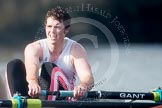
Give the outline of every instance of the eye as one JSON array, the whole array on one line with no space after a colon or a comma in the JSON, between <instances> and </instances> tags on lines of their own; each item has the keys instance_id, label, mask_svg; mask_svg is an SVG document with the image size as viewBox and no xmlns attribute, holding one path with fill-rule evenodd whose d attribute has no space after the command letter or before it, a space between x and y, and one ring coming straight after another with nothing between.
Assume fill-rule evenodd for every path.
<instances>
[{"instance_id":1,"label":"eye","mask_svg":"<svg viewBox=\"0 0 162 108\"><path fill-rule=\"evenodd\" d=\"M63 28L60 26L55 26L55 29L59 29L59 30Z\"/></svg>"},{"instance_id":2,"label":"eye","mask_svg":"<svg viewBox=\"0 0 162 108\"><path fill-rule=\"evenodd\" d=\"M51 25L47 25L48 29L49 28L53 27Z\"/></svg>"}]
</instances>

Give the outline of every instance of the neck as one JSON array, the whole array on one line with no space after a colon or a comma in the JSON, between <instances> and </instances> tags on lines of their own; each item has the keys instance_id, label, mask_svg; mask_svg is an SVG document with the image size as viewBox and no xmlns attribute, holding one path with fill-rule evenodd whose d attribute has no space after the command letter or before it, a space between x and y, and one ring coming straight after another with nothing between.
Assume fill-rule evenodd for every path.
<instances>
[{"instance_id":1,"label":"neck","mask_svg":"<svg viewBox=\"0 0 162 108\"><path fill-rule=\"evenodd\" d=\"M61 41L63 42L57 42L53 44L49 44L48 47L51 55L55 54L56 55L62 54L61 53L65 45L65 40Z\"/></svg>"}]
</instances>

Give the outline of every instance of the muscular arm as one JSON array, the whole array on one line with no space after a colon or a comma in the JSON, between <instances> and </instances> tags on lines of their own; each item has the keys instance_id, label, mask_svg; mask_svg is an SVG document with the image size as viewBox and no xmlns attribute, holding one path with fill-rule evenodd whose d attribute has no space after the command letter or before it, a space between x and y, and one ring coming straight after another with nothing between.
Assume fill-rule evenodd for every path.
<instances>
[{"instance_id":1,"label":"muscular arm","mask_svg":"<svg viewBox=\"0 0 162 108\"><path fill-rule=\"evenodd\" d=\"M25 65L27 74L26 79L27 77L27 81L33 80L37 80L38 73L39 67L39 52L38 45L30 44L25 48L25 54L24 52L25 56Z\"/></svg>"},{"instance_id":2,"label":"muscular arm","mask_svg":"<svg viewBox=\"0 0 162 108\"><path fill-rule=\"evenodd\" d=\"M28 83L29 83L28 88L29 86L29 90L28 94L32 96L34 96L36 94L37 96L40 91L40 88L38 84L38 72L40 63L39 62L40 54L40 50L39 46L40 47L38 43L33 43L28 45L27 45L24 52L25 58L26 76L27 74L26 78Z\"/></svg>"},{"instance_id":3,"label":"muscular arm","mask_svg":"<svg viewBox=\"0 0 162 108\"><path fill-rule=\"evenodd\" d=\"M75 67L77 74L80 80L80 84L77 86L85 87L89 90L93 87L94 83L94 79L92 73L91 68L88 62L87 55L85 49L79 44L75 43L72 48L73 48L72 51L73 59L73 63Z\"/></svg>"}]
</instances>

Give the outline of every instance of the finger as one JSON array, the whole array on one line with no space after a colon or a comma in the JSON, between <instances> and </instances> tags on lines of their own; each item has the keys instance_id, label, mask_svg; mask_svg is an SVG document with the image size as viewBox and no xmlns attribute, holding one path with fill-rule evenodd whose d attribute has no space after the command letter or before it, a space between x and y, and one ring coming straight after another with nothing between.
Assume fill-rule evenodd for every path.
<instances>
[{"instance_id":1,"label":"finger","mask_svg":"<svg viewBox=\"0 0 162 108\"><path fill-rule=\"evenodd\" d=\"M33 92L32 88L29 88L28 94L31 96L32 96L32 90Z\"/></svg>"},{"instance_id":2,"label":"finger","mask_svg":"<svg viewBox=\"0 0 162 108\"><path fill-rule=\"evenodd\" d=\"M41 88L42 87L38 86L38 93L41 94Z\"/></svg>"},{"instance_id":3,"label":"finger","mask_svg":"<svg viewBox=\"0 0 162 108\"><path fill-rule=\"evenodd\" d=\"M32 97L35 97L37 89L38 88L32 88L30 89L31 93L30 93Z\"/></svg>"},{"instance_id":4,"label":"finger","mask_svg":"<svg viewBox=\"0 0 162 108\"><path fill-rule=\"evenodd\" d=\"M87 91L87 89L85 88L81 88L79 94L78 95L80 99L84 98L85 94Z\"/></svg>"},{"instance_id":5,"label":"finger","mask_svg":"<svg viewBox=\"0 0 162 108\"><path fill-rule=\"evenodd\" d=\"M75 89L76 93L75 97L74 98L74 99L78 99L82 97L83 97L83 93L82 88L79 87Z\"/></svg>"},{"instance_id":6,"label":"finger","mask_svg":"<svg viewBox=\"0 0 162 108\"><path fill-rule=\"evenodd\" d=\"M35 88L33 88L35 87L31 88L31 93L34 94L35 92Z\"/></svg>"},{"instance_id":7,"label":"finger","mask_svg":"<svg viewBox=\"0 0 162 108\"><path fill-rule=\"evenodd\" d=\"M83 97L84 96L84 92L82 91L80 91L79 96L79 97Z\"/></svg>"},{"instance_id":8,"label":"finger","mask_svg":"<svg viewBox=\"0 0 162 108\"><path fill-rule=\"evenodd\" d=\"M34 93L34 94L38 94L39 92L39 87L36 87Z\"/></svg>"},{"instance_id":9,"label":"finger","mask_svg":"<svg viewBox=\"0 0 162 108\"><path fill-rule=\"evenodd\" d=\"M40 86L37 86L35 90L34 95L35 97L39 97L39 96L41 92Z\"/></svg>"},{"instance_id":10,"label":"finger","mask_svg":"<svg viewBox=\"0 0 162 108\"><path fill-rule=\"evenodd\" d=\"M36 97L40 97L39 96L41 92L41 89L39 85L35 90L34 94Z\"/></svg>"},{"instance_id":11,"label":"finger","mask_svg":"<svg viewBox=\"0 0 162 108\"><path fill-rule=\"evenodd\" d=\"M74 87L73 94L74 99L77 99L78 97L78 88L76 87L75 89Z\"/></svg>"},{"instance_id":12,"label":"finger","mask_svg":"<svg viewBox=\"0 0 162 108\"><path fill-rule=\"evenodd\" d=\"M73 97L76 98L77 94L77 92L75 88L73 91Z\"/></svg>"}]
</instances>

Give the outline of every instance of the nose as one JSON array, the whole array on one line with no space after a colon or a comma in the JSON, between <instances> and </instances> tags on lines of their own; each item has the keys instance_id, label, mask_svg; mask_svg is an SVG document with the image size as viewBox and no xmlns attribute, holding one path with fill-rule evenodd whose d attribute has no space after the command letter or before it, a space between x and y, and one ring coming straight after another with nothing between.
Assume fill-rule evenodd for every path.
<instances>
[{"instance_id":1,"label":"nose","mask_svg":"<svg viewBox=\"0 0 162 108\"><path fill-rule=\"evenodd\" d=\"M54 27L52 27L51 30L52 33L55 33L56 32L56 28Z\"/></svg>"}]
</instances>

